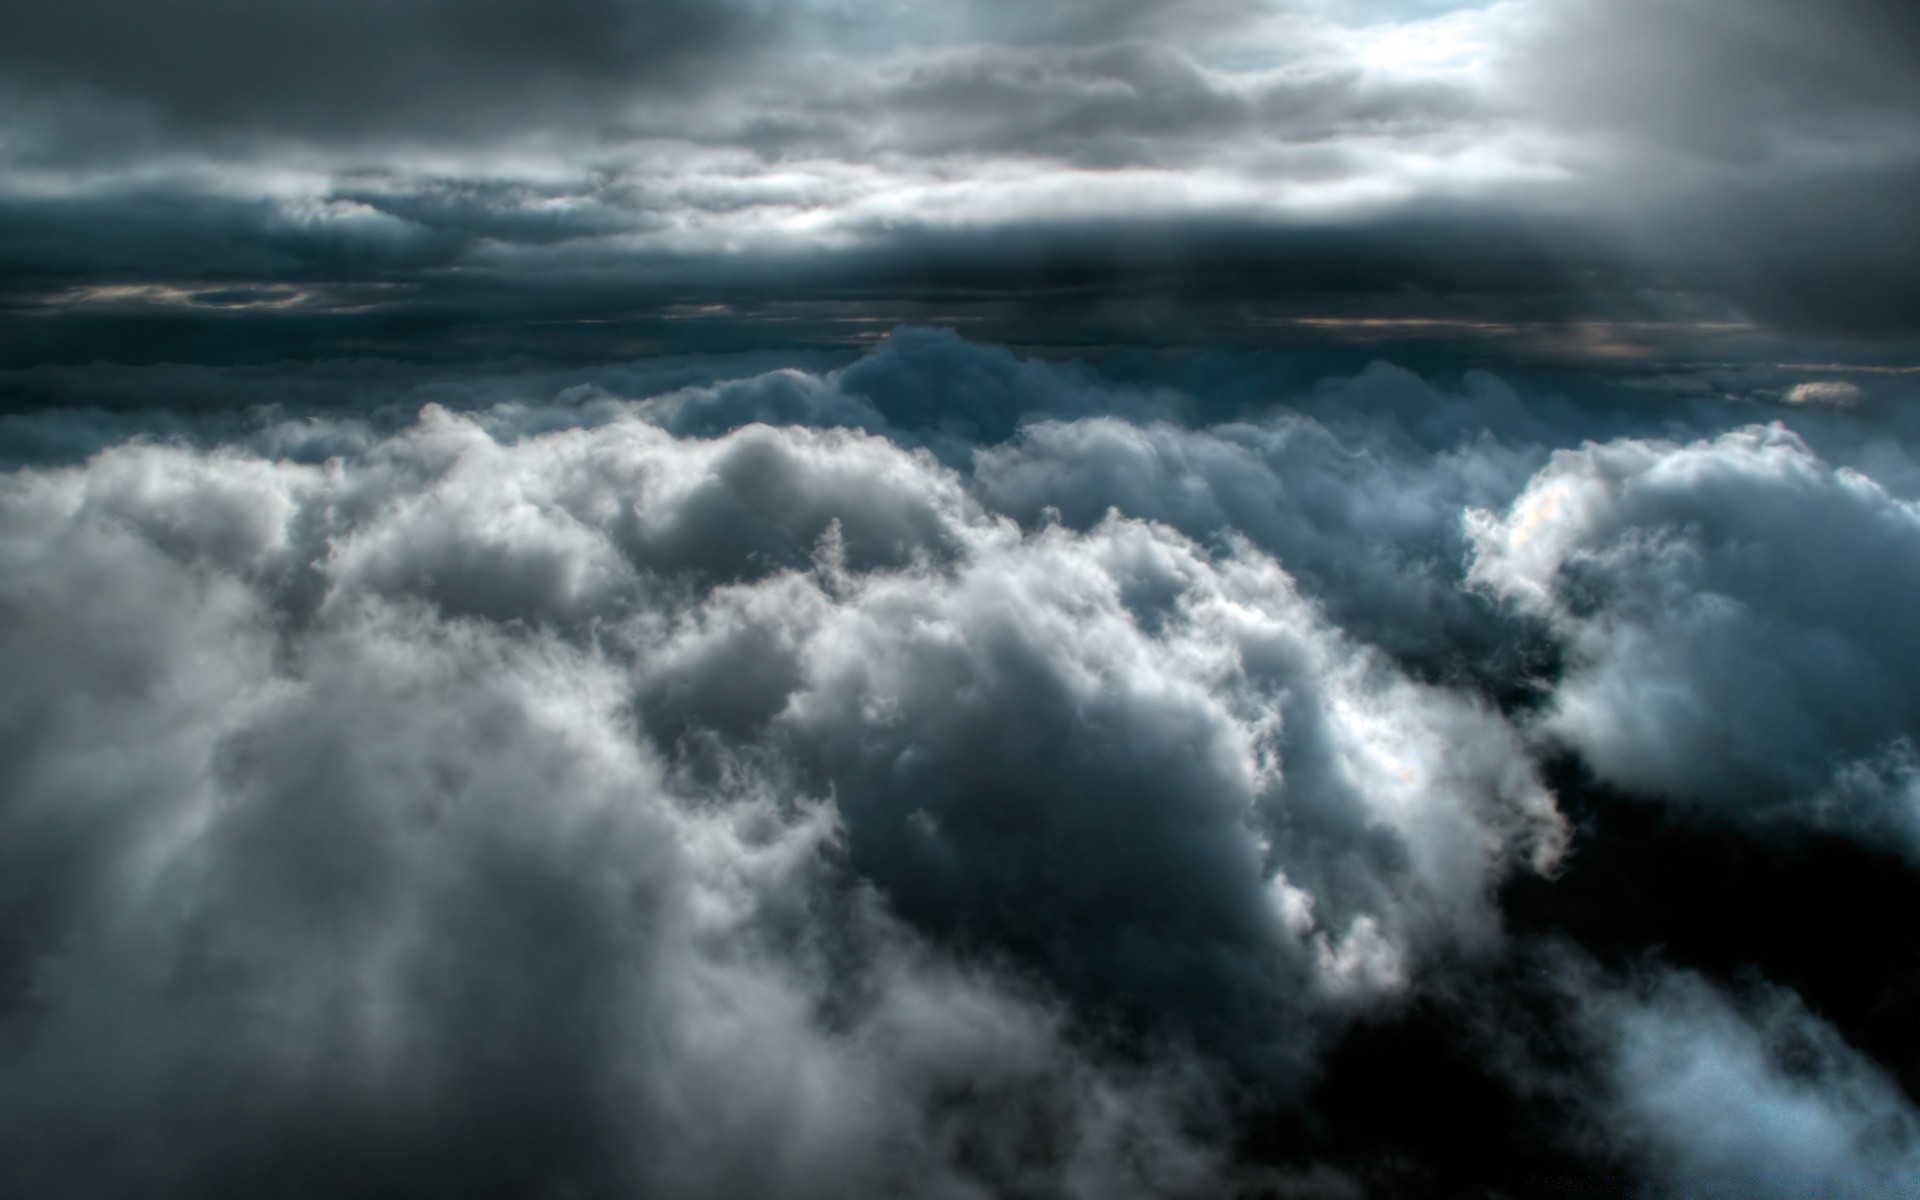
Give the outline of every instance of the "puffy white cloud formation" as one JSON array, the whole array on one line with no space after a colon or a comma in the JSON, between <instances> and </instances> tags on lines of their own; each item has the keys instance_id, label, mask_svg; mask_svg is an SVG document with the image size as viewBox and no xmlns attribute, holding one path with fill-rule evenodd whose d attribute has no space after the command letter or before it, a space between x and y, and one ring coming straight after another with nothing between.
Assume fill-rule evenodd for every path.
<instances>
[{"instance_id":1,"label":"puffy white cloud formation","mask_svg":"<svg viewBox=\"0 0 1920 1200\"><path fill-rule=\"evenodd\" d=\"M752 425L709 439L650 423L659 407L595 402L590 420L503 409L483 420L433 408L388 437L349 422L277 432L335 456L305 463L236 445L124 443L73 466L17 470L0 484L0 1025L0 1156L13 1186L35 1195L282 1193L1129 1195L1203 1190L1218 1167L1209 1061L1296 1086L1328 1021L1407 985L1432 956L1493 944L1492 886L1509 870L1547 866L1562 842L1559 819L1510 726L1470 695L1421 684L1329 623L1271 556L1236 536L1204 546L1168 526L1119 515L1021 529L933 455L855 430ZM1134 1050L1101 1049L1111 1020L1138 1034Z\"/></svg>"},{"instance_id":2,"label":"puffy white cloud formation","mask_svg":"<svg viewBox=\"0 0 1920 1200\"><path fill-rule=\"evenodd\" d=\"M1541 728L1579 751L1602 777L1622 786L1704 806L1749 823L1824 827L1920 854L1920 809L1913 738L1920 725L1920 646L1909 618L1920 597L1920 510L1855 470L1830 466L1786 427L1748 427L1687 444L1627 439L1557 453L1506 512L1472 514L1473 582L1550 622L1567 646L1568 662Z\"/></svg>"},{"instance_id":3,"label":"puffy white cloud formation","mask_svg":"<svg viewBox=\"0 0 1920 1200\"><path fill-rule=\"evenodd\" d=\"M1519 490L1544 452L1486 444L1432 451L1365 431L1338 430L1302 412L1284 412L1200 429L1108 418L1031 424L1016 441L981 451L975 463L979 492L997 508L1035 522L1051 510L1076 527L1090 526L1111 509L1173 525L1196 538L1247 537L1278 558L1348 632L1403 655L1498 660L1509 628L1496 629L1482 599L1459 587L1464 544L1457 514L1468 506L1505 501Z\"/></svg>"},{"instance_id":4,"label":"puffy white cloud formation","mask_svg":"<svg viewBox=\"0 0 1920 1200\"><path fill-rule=\"evenodd\" d=\"M1609 1145L1640 1165L1654 1195L1680 1197L1801 1197L1910 1195L1920 1172L1920 1114L1895 1083L1790 994L1767 988L1740 1004L1696 975L1666 971L1633 988L1606 988L1590 993L1580 1002L1588 1034L1603 1041L1606 1087L1595 1103Z\"/></svg>"},{"instance_id":5,"label":"puffy white cloud formation","mask_svg":"<svg viewBox=\"0 0 1920 1200\"><path fill-rule=\"evenodd\" d=\"M524 603L506 626L455 617L402 587L447 588L555 568L570 543L543 557L514 542L517 495L472 516L473 550L441 577L381 575L378 539L327 546L319 528L448 532L423 475L455 489L479 440L455 421L432 421L362 474L160 449L116 451L82 471L10 480L5 499L6 659L7 1068L0 1082L10 1185L41 1195L376 1192L713 1195L903 1191L960 1196L1041 1187L1085 1196L1185 1189L1209 1167L1176 1125L1177 1081L1093 1066L1064 1039L1060 1013L1018 988L930 954L856 889L826 887L833 811L744 791L724 797L681 796L630 718L635 665L530 625L573 584L495 589L484 603ZM301 582L318 552L319 591Z\"/></svg>"},{"instance_id":6,"label":"puffy white cloud formation","mask_svg":"<svg viewBox=\"0 0 1920 1200\"><path fill-rule=\"evenodd\" d=\"M1442 1096L1461 1081L1385 1035L1390 1068L1367 1056L1369 1029L1477 994L1499 1022L1531 1020L1501 927L1575 938L1598 958L1646 944L1660 929L1588 910L1641 869L1576 795L1580 835L1564 879L1503 886L1559 862L1567 837L1534 759L1568 749L1608 782L1779 840L1760 875L1798 887L1792 838L1818 829L1913 853L1919 757L1905 614L1920 586L1911 431L1872 379L1857 406L1798 406L1760 379L1748 399L1635 390L1617 403L1544 399L1471 372L1449 389L1385 365L1288 393L1234 361L1140 381L917 331L834 369L772 369L758 358L447 378L344 367L345 380L215 377L241 399L264 380L280 406L137 402L7 416L1 431L21 465L0 486L0 1189L49 1196L387 1193L1181 1195L1245 1182L1242 1133L1292 1121L1273 1187L1434 1195L1419 1154L1398 1177L1349 1126L1369 1085ZM1651 1182L1767 1162L1788 1181L1892 1179L1910 1154L1897 1096L1805 1013L1734 1007L1690 983L1627 992L1591 977L1554 998L1551 1096L1591 1095L1595 1161L1635 1163ZM1908 1070L1877 1011L1902 1002L1904 965L1819 991L1816 954L1773 962L1855 1043ZM1724 1123L1669 1120L1698 1090L1744 1088ZM181 396L209 380L167 371L120 383ZM1760 1158L1770 1120L1810 1133ZM1827 840L1813 877L1861 852Z\"/></svg>"},{"instance_id":7,"label":"puffy white cloud formation","mask_svg":"<svg viewBox=\"0 0 1920 1200\"><path fill-rule=\"evenodd\" d=\"M639 411L673 432L710 436L749 422L840 426L876 432L901 445L924 447L962 471L979 502L1032 528L1051 520L1086 531L1111 511L1171 526L1204 545L1243 537L1276 558L1342 630L1405 658L1465 670L1503 667L1515 630L1480 595L1459 587L1466 544L1458 516L1463 509L1509 502L1545 460L1560 423L1577 419L1564 402L1526 401L1489 374L1472 374L1459 394L1446 393L1405 370L1383 364L1224 420L1197 422L1201 401L1167 387L1119 387L1077 366L1020 359L1002 348L968 344L946 331L907 329L846 369L822 374L788 370L646 397Z\"/></svg>"}]
</instances>

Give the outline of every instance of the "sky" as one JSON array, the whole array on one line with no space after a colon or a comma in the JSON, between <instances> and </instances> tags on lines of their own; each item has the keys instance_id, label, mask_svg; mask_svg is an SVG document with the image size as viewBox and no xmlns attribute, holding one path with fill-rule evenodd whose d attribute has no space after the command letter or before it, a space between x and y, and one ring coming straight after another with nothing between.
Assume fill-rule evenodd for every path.
<instances>
[{"instance_id":1,"label":"sky","mask_svg":"<svg viewBox=\"0 0 1920 1200\"><path fill-rule=\"evenodd\" d=\"M1908 204L1920 164L1912 62L1920 24L1898 0L1848 0L1816 11L1792 0L1396 2L1309 0L979 0L934 6L843 0L492 0L343 4L28 0L0 15L0 204L8 365L61 362L338 356L455 357L492 349L594 361L683 348L848 343L903 322L948 324L1018 344L1316 343L1334 339L1437 341L1499 356L1900 362L1920 304Z\"/></svg>"},{"instance_id":2,"label":"sky","mask_svg":"<svg viewBox=\"0 0 1920 1200\"><path fill-rule=\"evenodd\" d=\"M1887 0L962 0L935 6L875 0L13 0L0 13L0 1194L42 1198L1009 1199L1920 1196L1920 638L1920 74L1920 8Z\"/></svg>"}]
</instances>

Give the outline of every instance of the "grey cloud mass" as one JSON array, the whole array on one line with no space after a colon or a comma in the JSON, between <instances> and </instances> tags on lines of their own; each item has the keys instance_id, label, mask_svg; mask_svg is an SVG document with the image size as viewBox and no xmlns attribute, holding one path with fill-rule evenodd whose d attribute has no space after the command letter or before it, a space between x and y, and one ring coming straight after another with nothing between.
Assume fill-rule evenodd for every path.
<instances>
[{"instance_id":1,"label":"grey cloud mass","mask_svg":"<svg viewBox=\"0 0 1920 1200\"><path fill-rule=\"evenodd\" d=\"M1781 819L1828 825L1914 851L1916 804L1911 638L1906 626L1920 541L1920 512L1858 472L1825 464L1786 428L1746 428L1688 445L1624 441L1559 453L1503 516L1479 512L1468 517L1477 552L1471 578L1519 606L1546 615L1568 645L1569 663L1542 728L1573 743L1602 775L1627 785L1713 806L1755 823Z\"/></svg>"},{"instance_id":2,"label":"grey cloud mass","mask_svg":"<svg viewBox=\"0 0 1920 1200\"><path fill-rule=\"evenodd\" d=\"M1513 732L1472 698L1420 686L1327 626L1274 562L1250 548L1210 554L1170 529L1116 516L1081 534L996 519L934 458L860 433L749 426L715 441L679 439L627 413L590 427L521 436L429 407L416 425L318 466L243 451L130 444L71 467L18 472L6 492L8 798L11 1177L38 1190L94 1194L149 1177L162 1192L243 1189L312 1154L326 1157L298 1187L553 1186L719 1196L763 1186L878 1189L1184 1190L1215 1165L1188 1133L1197 1067L1089 1062L1057 1004L1128 1020L1153 1044L1198 1045L1286 1091L1301 1087L1319 1031L1354 1005L1400 992L1428 954L1493 938L1486 888L1504 872L1549 867L1563 834ZM80 1161L80 1147L162 1105L153 1138ZM505 1162L453 1149L492 1126ZM226 1090L173 1104L210 1071ZM122 1053L142 1066L83 1083ZM734 1113L736 1077L759 1107Z\"/></svg>"},{"instance_id":3,"label":"grey cloud mass","mask_svg":"<svg viewBox=\"0 0 1920 1200\"><path fill-rule=\"evenodd\" d=\"M1601 1105L1635 1157L1649 1165L1655 1195L1693 1197L1903 1194L1920 1168L1920 1112L1890 1079L1789 994L1762 987L1738 1002L1694 975L1659 973L1634 985L1603 988L1586 1000L1591 1035L1607 1044L1609 1091Z\"/></svg>"},{"instance_id":4,"label":"grey cloud mass","mask_svg":"<svg viewBox=\"0 0 1920 1200\"><path fill-rule=\"evenodd\" d=\"M0 1196L387 1197L1464 1200L1542 1196L1920 1196L1920 684L1920 75L1920 16L1893 0L959 0L393 0L17 0L0 8Z\"/></svg>"},{"instance_id":5,"label":"grey cloud mass","mask_svg":"<svg viewBox=\"0 0 1920 1200\"><path fill-rule=\"evenodd\" d=\"M1223 140L1241 137L1291 144L1331 144L1343 135L1378 135L1430 129L1462 116L1473 102L1454 88L1371 81L1356 71L1314 71L1249 82L1218 72L1163 43L1136 41L1097 46L1037 47L968 46L911 62L859 94L829 98L823 116L843 141L826 147L854 151L1053 159L1085 167L1204 166ZM807 145L798 137L781 148L789 153Z\"/></svg>"},{"instance_id":6,"label":"grey cloud mass","mask_svg":"<svg viewBox=\"0 0 1920 1200\"><path fill-rule=\"evenodd\" d=\"M362 354L367 343L446 339L479 322L534 354L604 360L648 339L675 306L833 300L881 321L989 321L995 338L1038 327L1048 343L1284 341L1295 318L1397 321L1365 335L1449 344L1587 360L1726 358L1730 339L1777 359L1889 361L1913 328L1915 145L1905 8L1861 2L1819 19L1795 4L1592 5L1570 0L1336 10L1310 3L963 5L931 14L871 1L784 6L591 0L563 5L140 5L31 3L0 17L0 85L12 98L0 143L7 338L39 355L148 361L175 339L184 358L212 359L233 336L302 357ZM784 330L737 312L702 335L741 345L845 340L845 328ZM1317 325L1320 340L1362 336Z\"/></svg>"},{"instance_id":7,"label":"grey cloud mass","mask_svg":"<svg viewBox=\"0 0 1920 1200\"><path fill-rule=\"evenodd\" d=\"M115 387L280 389L281 406L14 412L8 440L53 451L10 472L0 496L4 869L0 1089L7 1186L49 1196L395 1193L1082 1195L1428 1194L1456 1177L1504 1187L1547 1168L1706 1181L1688 1195L1736 1194L1756 1169L1792 1194L1905 1176L1916 1060L1885 1057L1884 992L1824 991L1825 1025L1778 984L1749 1012L1692 977L1646 989L1553 949L1552 984L1444 1015L1571 935L1603 957L1640 947L1631 910L1595 927L1578 898L1636 853L1591 824L1646 803L1719 822L1805 876L1794 839L1840 836L1838 855L1912 855L1910 738L1893 583L1920 555L1903 537L1902 458L1875 384L1843 409L1756 398L1672 405L1544 395L1481 373L1444 387L1388 366L1313 382L1255 411L1210 417L1222 388L1263 388L1247 367L1160 383L906 330L845 366L768 369L763 359L690 361L573 376L283 378L134 372ZM1384 1088L1411 1099L1463 1087L1563 1098L1531 1159L1450 1133L1431 1162L1365 1149ZM1482 1067L1414 1055L1372 1077L1353 1058L1437 1018L1466 1046L1559 1041L1562 1053L1490 1051ZM1751 1099L1712 1125L1676 1119L1723 1083ZM1624 798L1594 800L1555 756L1570 751ZM1801 979L1791 937L1771 967Z\"/></svg>"},{"instance_id":8,"label":"grey cloud mass","mask_svg":"<svg viewBox=\"0 0 1920 1200\"><path fill-rule=\"evenodd\" d=\"M842 821L831 807L750 779L693 793L632 725L650 662L698 653L701 638L630 612L609 646L525 627L590 599L604 542L583 530L571 540L581 577L565 578L569 539L518 506L460 517L434 491L501 467L484 435L450 419L434 419L348 476L235 455L128 449L80 470L17 477L8 488L9 662L7 806L9 1185L48 1195L169 1194L571 1190L686 1195L865 1190L959 1195L1034 1187L1093 1195L1186 1188L1207 1177L1211 1157L1183 1132L1181 1077L1089 1065L1042 996L936 954L880 912L866 889L833 880ZM392 540L443 545L442 559L396 575ZM346 519L330 567L306 561L329 519ZM591 456L623 433L610 429L575 447ZM560 466L548 441L518 451Z\"/></svg>"},{"instance_id":9,"label":"grey cloud mass","mask_svg":"<svg viewBox=\"0 0 1920 1200\"><path fill-rule=\"evenodd\" d=\"M1705 0L1600 2L1577 0L1543 10L1532 41L1520 43L1527 59L1516 68L1539 71L1542 91L1565 120L1644 139L1696 148L1720 160L1752 160L1789 152L1794 141L1840 138L1844 152L1869 152L1874 139L1896 133L1920 104L1920 87L1903 67L1920 43L1920 23L1911 6L1888 0L1851 0L1817 9L1783 0L1731 5ZM1895 139L1889 149L1911 149Z\"/></svg>"},{"instance_id":10,"label":"grey cloud mass","mask_svg":"<svg viewBox=\"0 0 1920 1200\"><path fill-rule=\"evenodd\" d=\"M401 0L397 3L233 3L228 0L191 0L159 6L119 0L14 4L0 20L0 70L29 86L79 91L69 103L93 100L128 109L131 117L206 134L321 137L424 136L539 121L556 104L593 106L699 79L703 63L739 52L778 20L777 13L708 0L462 0Z\"/></svg>"}]
</instances>

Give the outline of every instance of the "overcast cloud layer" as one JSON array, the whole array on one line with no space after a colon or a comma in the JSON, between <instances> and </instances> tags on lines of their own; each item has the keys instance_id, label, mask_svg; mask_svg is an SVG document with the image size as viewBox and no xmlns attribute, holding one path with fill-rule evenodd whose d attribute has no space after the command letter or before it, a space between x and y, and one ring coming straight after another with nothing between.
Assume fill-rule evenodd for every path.
<instances>
[{"instance_id":1,"label":"overcast cloud layer","mask_svg":"<svg viewBox=\"0 0 1920 1200\"><path fill-rule=\"evenodd\" d=\"M1911 80L1920 34L1907 3L1853 0L1815 10L1793 0L1394 2L1337 5L1313 0L1125 0L1037 6L982 0L930 9L864 0L570 0L345 4L25 0L0 15L0 315L9 361L261 361L318 354L453 359L483 351L596 361L655 349L849 343L900 321L966 322L991 339L1080 344L1391 340L1536 359L1902 362L1920 311L1911 209L1920 183L1920 93Z\"/></svg>"}]
</instances>

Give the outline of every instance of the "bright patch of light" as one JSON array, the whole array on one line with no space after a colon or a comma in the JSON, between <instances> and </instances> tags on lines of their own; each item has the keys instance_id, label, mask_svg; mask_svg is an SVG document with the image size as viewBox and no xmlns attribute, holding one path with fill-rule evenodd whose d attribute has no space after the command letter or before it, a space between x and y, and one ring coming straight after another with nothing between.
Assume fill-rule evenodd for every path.
<instances>
[{"instance_id":1,"label":"bright patch of light","mask_svg":"<svg viewBox=\"0 0 1920 1200\"><path fill-rule=\"evenodd\" d=\"M1501 41L1500 34L1517 5L1498 4L1483 8L1460 10L1424 20L1348 30L1339 40L1352 61L1368 71L1384 75L1467 80L1485 76Z\"/></svg>"}]
</instances>

